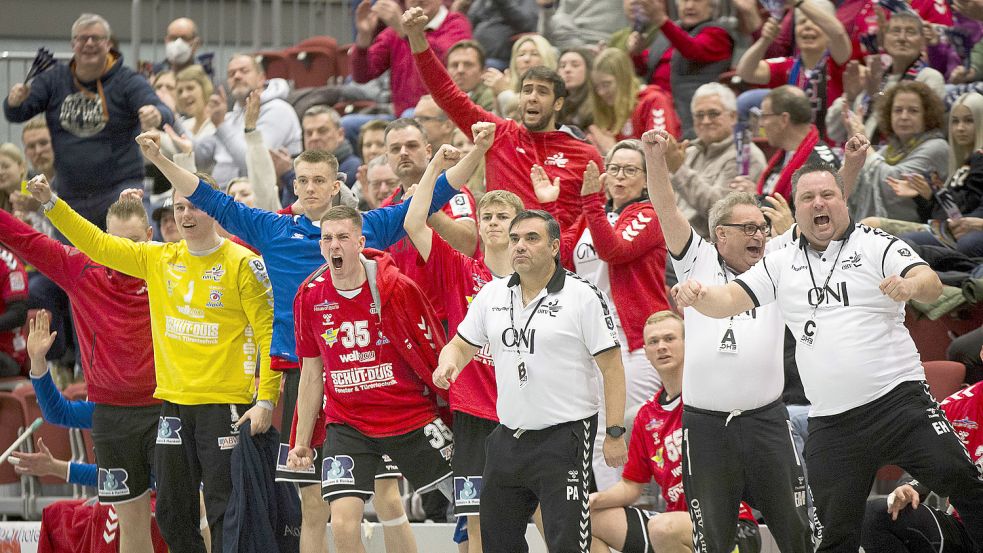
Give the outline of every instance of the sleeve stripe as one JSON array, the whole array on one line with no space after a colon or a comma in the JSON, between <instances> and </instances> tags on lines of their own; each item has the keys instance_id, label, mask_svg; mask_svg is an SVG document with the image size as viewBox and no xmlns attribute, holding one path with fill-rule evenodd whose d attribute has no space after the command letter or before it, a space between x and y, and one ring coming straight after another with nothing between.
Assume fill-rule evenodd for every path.
<instances>
[{"instance_id":1,"label":"sleeve stripe","mask_svg":"<svg viewBox=\"0 0 983 553\"><path fill-rule=\"evenodd\" d=\"M690 226L690 234L689 238L684 246L680 252L678 256L673 252L669 251L670 256L677 261L681 261L685 257L691 246L693 246L694 238L696 234L694 230Z\"/></svg>"},{"instance_id":2,"label":"sleeve stripe","mask_svg":"<svg viewBox=\"0 0 983 553\"><path fill-rule=\"evenodd\" d=\"M886 277L885 269L886 257L889 252L892 245L900 239L895 237L889 242L884 251L882 257L881 265L882 277Z\"/></svg>"},{"instance_id":3,"label":"sleeve stripe","mask_svg":"<svg viewBox=\"0 0 983 553\"><path fill-rule=\"evenodd\" d=\"M767 265L767 260L764 258L762 258L761 261L764 268L772 284L774 294L777 298L777 287L773 278Z\"/></svg>"},{"instance_id":4,"label":"sleeve stripe","mask_svg":"<svg viewBox=\"0 0 983 553\"><path fill-rule=\"evenodd\" d=\"M470 340L459 331L457 334L457 336L470 345L477 348L481 348L482 346L483 345L476 344L475 341Z\"/></svg>"},{"instance_id":5,"label":"sleeve stripe","mask_svg":"<svg viewBox=\"0 0 983 553\"><path fill-rule=\"evenodd\" d=\"M733 281L734 282L741 286L751 299L755 307L760 307L761 305L755 294L747 284L738 278Z\"/></svg>"},{"instance_id":6,"label":"sleeve stripe","mask_svg":"<svg viewBox=\"0 0 983 553\"><path fill-rule=\"evenodd\" d=\"M903 279L909 271L914 268L923 265L928 267L928 263L923 261L918 261L906 267L901 271L900 275Z\"/></svg>"},{"instance_id":7,"label":"sleeve stripe","mask_svg":"<svg viewBox=\"0 0 983 553\"><path fill-rule=\"evenodd\" d=\"M602 349L592 354L592 356L596 357L597 356L613 349L620 348L620 343L616 341L612 346L605 348Z\"/></svg>"}]
</instances>

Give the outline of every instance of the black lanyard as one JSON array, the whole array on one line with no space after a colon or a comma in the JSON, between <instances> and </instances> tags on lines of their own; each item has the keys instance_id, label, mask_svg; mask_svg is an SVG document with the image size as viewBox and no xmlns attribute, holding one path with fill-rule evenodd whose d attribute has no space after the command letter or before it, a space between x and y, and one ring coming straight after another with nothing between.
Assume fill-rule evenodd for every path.
<instances>
[{"instance_id":1,"label":"black lanyard","mask_svg":"<svg viewBox=\"0 0 983 553\"><path fill-rule=\"evenodd\" d=\"M516 334L518 341L518 336L524 335L528 329L540 306L547 296L548 294L540 298L534 307L533 311L520 335L516 328L514 318L514 296L511 298L509 311L510 315L511 328ZM514 294L513 290L510 294ZM531 350L529 354L532 354Z\"/></svg>"},{"instance_id":2,"label":"black lanyard","mask_svg":"<svg viewBox=\"0 0 983 553\"><path fill-rule=\"evenodd\" d=\"M813 289L817 289L817 304L813 308L813 318L817 311L818 307L825 295L825 291L830 281L841 253L845 248L847 241L845 237L838 251L830 271L821 289L817 288L809 256L808 245L803 245L803 251L805 255L810 276L813 285Z\"/></svg>"}]
</instances>

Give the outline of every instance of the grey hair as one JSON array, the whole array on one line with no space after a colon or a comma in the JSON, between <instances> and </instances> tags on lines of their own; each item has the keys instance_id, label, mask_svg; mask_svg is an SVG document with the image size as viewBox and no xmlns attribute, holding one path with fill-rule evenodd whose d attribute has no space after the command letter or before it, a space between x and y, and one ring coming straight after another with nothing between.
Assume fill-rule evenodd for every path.
<instances>
[{"instance_id":1,"label":"grey hair","mask_svg":"<svg viewBox=\"0 0 983 553\"><path fill-rule=\"evenodd\" d=\"M832 175L836 184L840 191L845 197L845 183L837 168L829 163L816 161L804 164L801 168L794 172L791 181L791 192L793 202L796 196L798 183L802 177L809 174L822 172L826 172Z\"/></svg>"},{"instance_id":2,"label":"grey hair","mask_svg":"<svg viewBox=\"0 0 983 553\"><path fill-rule=\"evenodd\" d=\"M100 24L105 28L107 36L112 38L112 33L110 25L107 20L98 14L88 13L83 13L76 19L71 28L71 33L73 40L77 35L77 31L82 28L95 24Z\"/></svg>"},{"instance_id":3,"label":"grey hair","mask_svg":"<svg viewBox=\"0 0 983 553\"><path fill-rule=\"evenodd\" d=\"M739 205L748 205L758 208L759 204L756 195L749 192L740 192L736 191L730 193L714 203L709 212L708 217L709 228L711 235L715 243L715 229L722 223L729 219L734 208Z\"/></svg>"},{"instance_id":4,"label":"grey hair","mask_svg":"<svg viewBox=\"0 0 983 553\"><path fill-rule=\"evenodd\" d=\"M336 128L341 128L341 117L335 109L327 105L322 104L318 104L307 109L303 114L302 119L319 115L327 114Z\"/></svg>"},{"instance_id":5,"label":"grey hair","mask_svg":"<svg viewBox=\"0 0 983 553\"><path fill-rule=\"evenodd\" d=\"M642 170L647 172L646 167L644 150L641 141L637 139L625 139L616 143L609 151L605 159L605 163L609 163L615 153L620 150L628 150L637 152L641 156L642 162L641 164ZM605 168L599 168L602 173Z\"/></svg>"},{"instance_id":6,"label":"grey hair","mask_svg":"<svg viewBox=\"0 0 983 553\"><path fill-rule=\"evenodd\" d=\"M381 166L389 166L388 160L386 155L382 154L371 159L367 164L366 170Z\"/></svg>"},{"instance_id":7,"label":"grey hair","mask_svg":"<svg viewBox=\"0 0 983 553\"><path fill-rule=\"evenodd\" d=\"M906 20L915 21L917 24L919 35L920 37L924 27L924 22L920 16L914 12L905 11L891 14L891 17L886 26L889 27L891 21L899 21Z\"/></svg>"},{"instance_id":8,"label":"grey hair","mask_svg":"<svg viewBox=\"0 0 983 553\"><path fill-rule=\"evenodd\" d=\"M737 103L736 96L730 88L715 82L711 82L704 84L697 88L691 100L691 111L695 112L695 104L697 99L704 97L708 97L717 96L725 109L731 112L737 112Z\"/></svg>"}]
</instances>

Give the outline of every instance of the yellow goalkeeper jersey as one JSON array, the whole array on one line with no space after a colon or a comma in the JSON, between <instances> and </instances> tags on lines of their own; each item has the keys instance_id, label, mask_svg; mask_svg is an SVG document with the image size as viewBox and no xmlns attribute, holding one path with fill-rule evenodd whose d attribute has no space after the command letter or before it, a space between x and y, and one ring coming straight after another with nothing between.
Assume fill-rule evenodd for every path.
<instances>
[{"instance_id":1,"label":"yellow goalkeeper jersey","mask_svg":"<svg viewBox=\"0 0 983 553\"><path fill-rule=\"evenodd\" d=\"M137 242L107 234L72 210L64 201L58 200L47 214L52 223L80 250L99 263L147 282L151 317L157 385L154 397L177 404L250 403L256 391L256 369L260 375L257 399L277 403L281 374L271 371L269 357L273 318L273 299L270 282L263 261L247 249L226 240L209 252L191 254L183 240L177 243ZM127 336L117 336L119 348L127 348Z\"/></svg>"}]
</instances>

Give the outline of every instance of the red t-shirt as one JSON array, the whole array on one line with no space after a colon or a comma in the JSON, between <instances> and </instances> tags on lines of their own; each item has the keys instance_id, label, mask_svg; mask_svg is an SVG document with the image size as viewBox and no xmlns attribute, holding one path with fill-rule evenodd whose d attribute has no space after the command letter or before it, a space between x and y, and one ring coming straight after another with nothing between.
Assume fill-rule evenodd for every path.
<instances>
[{"instance_id":1,"label":"red t-shirt","mask_svg":"<svg viewBox=\"0 0 983 553\"><path fill-rule=\"evenodd\" d=\"M447 320L447 314L443 290L434 284L434 279L423 270L422 266L417 263L418 252L408 237L404 237L386 250L393 258L400 271L418 284L434 308L437 317L441 320ZM466 187L462 187L460 193L451 198L449 202L442 208L443 212L453 220L466 219L476 220L476 203L473 196ZM403 200L403 193L402 189L398 189L381 203L380 207L400 204ZM480 255L480 250L477 246L473 255Z\"/></svg>"},{"instance_id":2,"label":"red t-shirt","mask_svg":"<svg viewBox=\"0 0 983 553\"><path fill-rule=\"evenodd\" d=\"M627 463L624 467L622 477L641 484L648 484L653 478L659 486L663 497L667 503L667 512L687 511L687 503L685 498L682 480L682 453L683 433L681 422L683 407L681 396L664 405L659 401L665 397L663 388L658 393L641 407L636 416L631 435ZM740 505L739 518L754 522L754 517L749 506L743 501Z\"/></svg>"},{"instance_id":3,"label":"red t-shirt","mask_svg":"<svg viewBox=\"0 0 983 553\"><path fill-rule=\"evenodd\" d=\"M23 264L12 252L0 245L0 313L5 312L9 304L16 301L26 301L28 296L27 277ZM22 326L11 330L0 332L0 351L11 357L19 364L23 366L27 358L26 339Z\"/></svg>"},{"instance_id":4,"label":"red t-shirt","mask_svg":"<svg viewBox=\"0 0 983 553\"><path fill-rule=\"evenodd\" d=\"M454 336L459 325L467 314L468 307L474 297L485 284L493 279L493 275L481 258L467 257L452 247L434 231L430 255L424 264L418 255L418 264L423 267L428 280L443 294L448 326L448 336ZM449 401L451 409L489 420L498 421L496 406L497 394L494 364L487 343L465 367L449 390Z\"/></svg>"},{"instance_id":5,"label":"red t-shirt","mask_svg":"<svg viewBox=\"0 0 983 553\"><path fill-rule=\"evenodd\" d=\"M774 58L766 60L770 71L770 78L766 88L776 88L783 85L788 84L804 89L806 84L806 73L813 68L799 66L798 74L793 77L792 73L795 67L797 57L783 57L781 58ZM843 84L842 79L845 65L839 65L828 55L825 59L826 85L826 108L843 94Z\"/></svg>"},{"instance_id":6,"label":"red t-shirt","mask_svg":"<svg viewBox=\"0 0 983 553\"><path fill-rule=\"evenodd\" d=\"M299 289L294 308L297 353L300 358L322 357L325 369L326 418L330 422L335 421L349 425L367 436L374 437L401 435L424 426L439 415L431 398L424 397L425 385L397 352L396 347L383 333L378 311L366 282L352 299L348 299L335 289L329 276L321 275Z\"/></svg>"}]
</instances>

